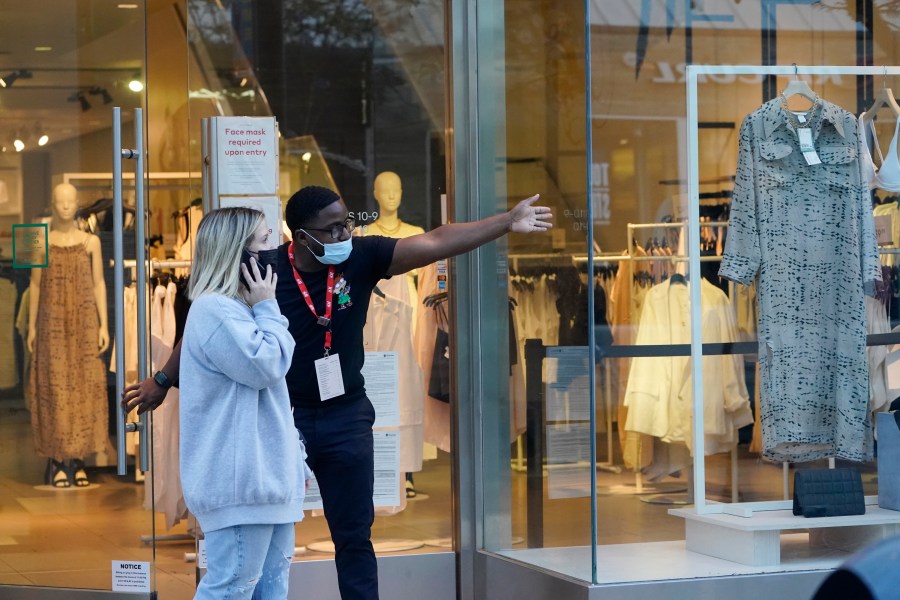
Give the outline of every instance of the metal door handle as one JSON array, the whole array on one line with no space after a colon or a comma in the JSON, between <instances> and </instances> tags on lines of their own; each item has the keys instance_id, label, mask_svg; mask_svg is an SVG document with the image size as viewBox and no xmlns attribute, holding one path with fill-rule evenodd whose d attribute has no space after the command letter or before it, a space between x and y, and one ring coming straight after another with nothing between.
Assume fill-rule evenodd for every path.
<instances>
[{"instance_id":1,"label":"metal door handle","mask_svg":"<svg viewBox=\"0 0 900 600\"><path fill-rule=\"evenodd\" d=\"M132 157L135 161L135 222L136 232L135 236L137 273L136 274L138 329L138 381L142 381L148 377L147 336L147 314L146 247L145 242L146 238L144 182L145 152L143 140L143 109L134 108L134 130L135 148ZM149 468L149 425L151 416L149 412L144 412L140 417L139 439L140 459L140 470L145 473Z\"/></svg>"},{"instance_id":2,"label":"metal door handle","mask_svg":"<svg viewBox=\"0 0 900 600\"><path fill-rule=\"evenodd\" d=\"M112 147L113 195L114 203L113 212L114 254L113 259L114 281L114 310L116 354L115 358L116 374L116 389L119 394L124 390L125 379L124 314L123 230L122 171L121 161L124 153L121 147L121 107L114 107L112 117L112 130L113 142ZM127 471L125 441L125 414L120 402L116 402L117 475L125 475Z\"/></svg>"},{"instance_id":3,"label":"metal door handle","mask_svg":"<svg viewBox=\"0 0 900 600\"><path fill-rule=\"evenodd\" d=\"M135 159L136 218L135 223L137 311L138 315L138 380L142 381L147 377L146 296L147 284L146 280L144 174L143 123L142 109L135 108L135 149L123 149L121 139L121 107L114 107L112 128L113 138L114 256L114 279L116 362L116 389L121 393L125 386L125 378L123 236L122 159ZM140 469L145 472L149 466L149 414L145 412L141 417L140 423L125 423L125 415L121 404L117 402L117 475L127 474L125 439L126 432L140 432Z\"/></svg>"}]
</instances>

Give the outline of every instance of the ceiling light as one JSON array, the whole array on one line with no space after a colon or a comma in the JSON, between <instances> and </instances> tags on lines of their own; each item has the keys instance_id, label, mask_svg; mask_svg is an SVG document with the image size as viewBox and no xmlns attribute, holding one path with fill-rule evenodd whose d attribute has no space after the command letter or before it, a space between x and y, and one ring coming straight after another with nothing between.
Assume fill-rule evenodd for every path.
<instances>
[{"instance_id":1,"label":"ceiling light","mask_svg":"<svg viewBox=\"0 0 900 600\"><path fill-rule=\"evenodd\" d=\"M40 52L48 52L52 50L52 46L36 46L33 51Z\"/></svg>"},{"instance_id":2,"label":"ceiling light","mask_svg":"<svg viewBox=\"0 0 900 600\"><path fill-rule=\"evenodd\" d=\"M25 145L23 141L19 139L15 139L13 143L14 146L16 150L16 152L20 152L24 151Z\"/></svg>"},{"instance_id":3,"label":"ceiling light","mask_svg":"<svg viewBox=\"0 0 900 600\"><path fill-rule=\"evenodd\" d=\"M138 4L130 3L120 3L116 6L121 9L134 9L138 8Z\"/></svg>"},{"instance_id":4,"label":"ceiling light","mask_svg":"<svg viewBox=\"0 0 900 600\"><path fill-rule=\"evenodd\" d=\"M94 86L89 90L89 94L94 95L101 95L103 104L110 104L113 100L112 96L109 93L106 88L98 87Z\"/></svg>"},{"instance_id":5,"label":"ceiling light","mask_svg":"<svg viewBox=\"0 0 900 600\"><path fill-rule=\"evenodd\" d=\"M47 134L44 134L39 137L38 142L38 146L44 146L49 142L49 138Z\"/></svg>"},{"instance_id":6,"label":"ceiling light","mask_svg":"<svg viewBox=\"0 0 900 600\"><path fill-rule=\"evenodd\" d=\"M143 83L136 79L132 79L128 84L129 89L134 92L139 92L143 90Z\"/></svg>"}]
</instances>

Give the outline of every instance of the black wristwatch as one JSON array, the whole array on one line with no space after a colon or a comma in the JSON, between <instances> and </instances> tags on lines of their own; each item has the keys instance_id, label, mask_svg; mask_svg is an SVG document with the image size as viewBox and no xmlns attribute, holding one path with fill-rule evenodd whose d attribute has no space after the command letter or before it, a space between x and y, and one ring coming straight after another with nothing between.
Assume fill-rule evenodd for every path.
<instances>
[{"instance_id":1,"label":"black wristwatch","mask_svg":"<svg viewBox=\"0 0 900 600\"><path fill-rule=\"evenodd\" d=\"M165 389L168 389L172 387L174 383L162 370L158 370L153 376L154 381L161 387Z\"/></svg>"}]
</instances>

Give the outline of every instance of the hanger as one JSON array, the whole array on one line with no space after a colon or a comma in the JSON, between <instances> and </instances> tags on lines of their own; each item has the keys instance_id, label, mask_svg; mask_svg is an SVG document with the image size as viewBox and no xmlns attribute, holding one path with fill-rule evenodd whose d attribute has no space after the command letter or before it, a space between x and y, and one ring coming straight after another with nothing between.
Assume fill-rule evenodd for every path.
<instances>
[{"instance_id":1,"label":"hanger","mask_svg":"<svg viewBox=\"0 0 900 600\"><path fill-rule=\"evenodd\" d=\"M883 108L888 108L893 114L895 119L900 118L900 106L897 102L891 89L887 85L886 76L887 78L886 67L884 67L883 82L883 86L877 91L872 105L863 115L863 120L868 121L875 120L877 112Z\"/></svg>"},{"instance_id":2,"label":"hanger","mask_svg":"<svg viewBox=\"0 0 900 600\"><path fill-rule=\"evenodd\" d=\"M792 63L794 68L794 79L790 80L784 89L781 94L784 101L795 95L799 95L805 98L814 104L818 103L819 97L809 86L806 81L800 78L798 72L798 68L796 63Z\"/></svg>"}]
</instances>

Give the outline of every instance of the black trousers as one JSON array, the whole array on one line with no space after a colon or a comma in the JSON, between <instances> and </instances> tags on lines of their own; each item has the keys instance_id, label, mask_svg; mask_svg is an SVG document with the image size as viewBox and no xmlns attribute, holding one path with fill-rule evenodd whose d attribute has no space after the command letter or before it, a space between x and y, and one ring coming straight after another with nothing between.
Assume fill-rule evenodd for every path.
<instances>
[{"instance_id":1,"label":"black trousers","mask_svg":"<svg viewBox=\"0 0 900 600\"><path fill-rule=\"evenodd\" d=\"M371 529L374 519L373 495L374 477L373 425L376 412L367 397L354 401L330 404L326 401L316 408L294 407L294 420L304 439L308 455L307 462L315 474L321 493L325 515L335 547L335 558L339 587L342 600L378 600L377 563L371 540Z\"/></svg>"}]
</instances>

